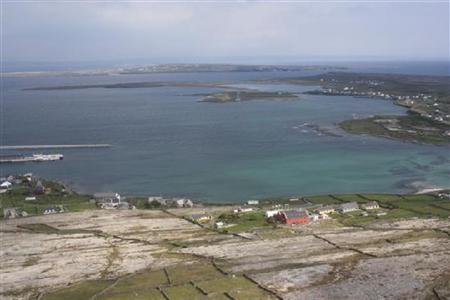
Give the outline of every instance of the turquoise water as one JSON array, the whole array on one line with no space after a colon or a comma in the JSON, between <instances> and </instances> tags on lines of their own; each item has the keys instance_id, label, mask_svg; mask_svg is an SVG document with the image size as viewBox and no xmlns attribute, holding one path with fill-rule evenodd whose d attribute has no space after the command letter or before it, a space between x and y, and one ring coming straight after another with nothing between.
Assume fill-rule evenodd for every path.
<instances>
[{"instance_id":1,"label":"turquoise water","mask_svg":"<svg viewBox=\"0 0 450 300\"><path fill-rule=\"evenodd\" d=\"M365 136L349 135L336 129L335 124L356 115L361 117L377 114L402 114L406 111L388 101L359 98L303 95L296 101L255 101L223 104L199 103L199 97L190 95L222 90L217 88L184 88L96 89L53 91L22 91L26 87L67 84L172 80L227 80L244 87L270 91L284 90L297 93L314 88L289 85L261 85L244 82L249 80L288 77L313 73L250 73L184 74L159 74L142 76L31 78L5 78L3 109L3 145L108 143L114 146L109 149L82 149L46 151L63 153L66 157L62 162L1 165L1 174L32 172L41 176L64 180L83 192L114 191L127 195L147 195L188 196L198 200L219 201L240 201L252 198L279 196L353 192L413 192L419 187L430 186L449 187L449 149L445 146L422 145ZM340 136L325 135L303 126L305 122L328 128Z\"/></svg>"}]
</instances>

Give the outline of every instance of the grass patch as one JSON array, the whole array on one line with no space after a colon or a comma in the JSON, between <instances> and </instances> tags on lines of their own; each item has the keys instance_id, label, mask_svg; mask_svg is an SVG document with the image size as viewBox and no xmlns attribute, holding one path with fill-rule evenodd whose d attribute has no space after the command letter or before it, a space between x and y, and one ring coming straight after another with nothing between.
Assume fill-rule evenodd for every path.
<instances>
[{"instance_id":1,"label":"grass patch","mask_svg":"<svg viewBox=\"0 0 450 300\"><path fill-rule=\"evenodd\" d=\"M228 224L235 224L234 226L226 228L224 231L232 233L235 233L247 231L258 228L262 228L267 227L272 225L267 222L263 211L254 211L256 212L241 213L243 214L227 213L221 214L218 218L219 221L223 221Z\"/></svg>"},{"instance_id":2,"label":"grass patch","mask_svg":"<svg viewBox=\"0 0 450 300\"><path fill-rule=\"evenodd\" d=\"M363 203L367 202L367 200L360 197L359 195L355 194L340 194L336 195L331 195L340 200L342 200L342 202L354 202Z\"/></svg>"},{"instance_id":3,"label":"grass patch","mask_svg":"<svg viewBox=\"0 0 450 300\"><path fill-rule=\"evenodd\" d=\"M251 287L253 288L249 288L242 290L234 290L230 292L229 291L229 295L233 297L235 299L242 300L246 299L259 300L271 300L275 299L274 297L263 290L255 286Z\"/></svg>"},{"instance_id":4,"label":"grass patch","mask_svg":"<svg viewBox=\"0 0 450 300\"><path fill-rule=\"evenodd\" d=\"M327 205L338 204L342 202L338 200L333 198L328 195L319 195L317 196L311 196L307 197L307 199L316 204L320 204Z\"/></svg>"},{"instance_id":5,"label":"grass patch","mask_svg":"<svg viewBox=\"0 0 450 300\"><path fill-rule=\"evenodd\" d=\"M155 271L140 273L120 280L110 292L113 293L118 293L133 292L138 291L142 289L149 289L157 287L168 283L165 273L161 270Z\"/></svg>"},{"instance_id":6,"label":"grass patch","mask_svg":"<svg viewBox=\"0 0 450 300\"><path fill-rule=\"evenodd\" d=\"M173 284L183 284L187 283L191 281L198 281L210 279L215 278L220 278L225 276L221 273L210 264L195 263L197 264L177 266L167 269L168 274L170 279Z\"/></svg>"},{"instance_id":7,"label":"grass patch","mask_svg":"<svg viewBox=\"0 0 450 300\"><path fill-rule=\"evenodd\" d=\"M245 278L241 276L234 277L227 277L210 280L197 283L200 288L208 293L219 293L230 292L234 290L240 290L255 287L254 283Z\"/></svg>"},{"instance_id":8,"label":"grass patch","mask_svg":"<svg viewBox=\"0 0 450 300\"><path fill-rule=\"evenodd\" d=\"M42 297L42 300L59 300L63 299L78 300L84 300L89 299L97 293L101 291L113 283L113 281L107 280L91 280L93 281L88 281L66 288L62 290L47 294Z\"/></svg>"},{"instance_id":9,"label":"grass patch","mask_svg":"<svg viewBox=\"0 0 450 300\"><path fill-rule=\"evenodd\" d=\"M165 288L164 291L168 296L170 300L182 300L193 299L191 300L198 299L206 299L208 298L204 295L198 290L193 286L190 284L186 284L184 285L176 286Z\"/></svg>"},{"instance_id":10,"label":"grass patch","mask_svg":"<svg viewBox=\"0 0 450 300\"><path fill-rule=\"evenodd\" d=\"M377 201L386 202L399 200L403 199L399 196L394 194L362 194L362 196L368 199Z\"/></svg>"},{"instance_id":11,"label":"grass patch","mask_svg":"<svg viewBox=\"0 0 450 300\"><path fill-rule=\"evenodd\" d=\"M131 291L124 293L111 293L109 292L96 298L96 299L107 300L150 300L148 299L155 300L165 300L164 296L163 296L159 290L155 289L141 290L142 289L139 290Z\"/></svg>"}]
</instances>

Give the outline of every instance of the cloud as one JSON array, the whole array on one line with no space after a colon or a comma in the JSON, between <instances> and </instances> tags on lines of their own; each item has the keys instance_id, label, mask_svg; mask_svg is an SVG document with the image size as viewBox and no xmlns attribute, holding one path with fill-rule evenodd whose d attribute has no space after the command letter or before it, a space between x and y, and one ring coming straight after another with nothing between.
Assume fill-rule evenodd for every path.
<instances>
[{"instance_id":1,"label":"cloud","mask_svg":"<svg viewBox=\"0 0 450 300\"><path fill-rule=\"evenodd\" d=\"M449 57L449 3L303 3L231 2L197 3L93 3L82 2L56 3L9 3L4 4L2 23L3 27L3 53L6 60L84 60L173 57L178 58L200 57L275 56L315 57L338 56L352 57L359 56L437 58Z\"/></svg>"}]
</instances>

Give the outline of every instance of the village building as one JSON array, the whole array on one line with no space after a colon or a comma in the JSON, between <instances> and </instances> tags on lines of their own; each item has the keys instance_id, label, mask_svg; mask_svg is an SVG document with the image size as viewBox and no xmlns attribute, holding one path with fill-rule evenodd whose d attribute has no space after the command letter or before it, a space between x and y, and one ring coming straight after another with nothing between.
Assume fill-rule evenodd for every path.
<instances>
[{"instance_id":1,"label":"village building","mask_svg":"<svg viewBox=\"0 0 450 300\"><path fill-rule=\"evenodd\" d=\"M255 209L254 208L248 207L246 208L239 208L234 210L233 212L236 213L242 213L251 212Z\"/></svg>"},{"instance_id":2,"label":"village building","mask_svg":"<svg viewBox=\"0 0 450 300\"><path fill-rule=\"evenodd\" d=\"M193 207L193 202L189 199L182 198L180 199L175 200L175 202L176 206L180 208Z\"/></svg>"},{"instance_id":3,"label":"village building","mask_svg":"<svg viewBox=\"0 0 450 300\"><path fill-rule=\"evenodd\" d=\"M127 202L123 201L121 202L117 205L117 209L122 210L127 210L132 208L132 206Z\"/></svg>"},{"instance_id":4,"label":"village building","mask_svg":"<svg viewBox=\"0 0 450 300\"><path fill-rule=\"evenodd\" d=\"M56 205L54 206L45 208L43 212L44 215L50 214L63 213L66 211L62 205Z\"/></svg>"},{"instance_id":5,"label":"village building","mask_svg":"<svg viewBox=\"0 0 450 300\"><path fill-rule=\"evenodd\" d=\"M247 203L249 205L258 205L259 203L259 201L257 200L248 200Z\"/></svg>"},{"instance_id":6,"label":"village building","mask_svg":"<svg viewBox=\"0 0 450 300\"><path fill-rule=\"evenodd\" d=\"M359 210L359 207L357 202L351 202L347 203L344 203L340 205L339 211L342 213L346 213L354 211Z\"/></svg>"},{"instance_id":7,"label":"village building","mask_svg":"<svg viewBox=\"0 0 450 300\"><path fill-rule=\"evenodd\" d=\"M320 220L320 216L319 214L311 213L310 215L309 213L310 221L315 222Z\"/></svg>"},{"instance_id":8,"label":"village building","mask_svg":"<svg viewBox=\"0 0 450 300\"><path fill-rule=\"evenodd\" d=\"M278 221L282 222L284 224L307 224L311 221L310 220L309 216L306 211L299 211L292 210L288 211L282 211L278 213L276 217Z\"/></svg>"},{"instance_id":9,"label":"village building","mask_svg":"<svg viewBox=\"0 0 450 300\"><path fill-rule=\"evenodd\" d=\"M220 229L224 227L224 222L218 221L220 222L216 222L214 225L215 229Z\"/></svg>"},{"instance_id":10,"label":"village building","mask_svg":"<svg viewBox=\"0 0 450 300\"><path fill-rule=\"evenodd\" d=\"M330 216L328 214L324 213L320 214L319 215L319 220L326 220L330 219Z\"/></svg>"},{"instance_id":11,"label":"village building","mask_svg":"<svg viewBox=\"0 0 450 300\"><path fill-rule=\"evenodd\" d=\"M209 222L207 221L211 220L211 216L210 216L206 214L192 214L191 217L191 219L195 222L201 223L205 222Z\"/></svg>"},{"instance_id":12,"label":"village building","mask_svg":"<svg viewBox=\"0 0 450 300\"><path fill-rule=\"evenodd\" d=\"M366 210L378 209L380 208L378 202L376 201L371 201L361 205L362 208Z\"/></svg>"},{"instance_id":13,"label":"village building","mask_svg":"<svg viewBox=\"0 0 450 300\"><path fill-rule=\"evenodd\" d=\"M265 211L265 216L266 218L270 218L275 216L281 211L279 210L269 210Z\"/></svg>"},{"instance_id":14,"label":"village building","mask_svg":"<svg viewBox=\"0 0 450 300\"><path fill-rule=\"evenodd\" d=\"M12 184L12 183L8 181L5 181L1 183L0 186L1 189L7 189L11 188Z\"/></svg>"},{"instance_id":15,"label":"village building","mask_svg":"<svg viewBox=\"0 0 450 300\"><path fill-rule=\"evenodd\" d=\"M96 193L93 195L94 199L95 199L101 202L101 201L108 200L114 200L111 202L116 202L119 203L121 199L121 198L120 194L116 193L109 192L103 193ZM104 201L106 202L110 202L111 201Z\"/></svg>"},{"instance_id":16,"label":"village building","mask_svg":"<svg viewBox=\"0 0 450 300\"><path fill-rule=\"evenodd\" d=\"M6 219L16 218L21 216L17 208L4 208L3 211L3 217Z\"/></svg>"},{"instance_id":17,"label":"village building","mask_svg":"<svg viewBox=\"0 0 450 300\"><path fill-rule=\"evenodd\" d=\"M150 205L153 201L153 203L158 203L163 206L166 206L168 203L168 199L166 199L160 196L151 196L149 197L148 198L148 202Z\"/></svg>"},{"instance_id":18,"label":"village building","mask_svg":"<svg viewBox=\"0 0 450 300\"><path fill-rule=\"evenodd\" d=\"M121 202L121 196L117 193L96 193L93 195L96 205L97 203L97 206L103 209L113 209L118 207Z\"/></svg>"},{"instance_id":19,"label":"village building","mask_svg":"<svg viewBox=\"0 0 450 300\"><path fill-rule=\"evenodd\" d=\"M30 197L25 197L25 201L35 201L36 199L36 197L32 196L28 196Z\"/></svg>"},{"instance_id":20,"label":"village building","mask_svg":"<svg viewBox=\"0 0 450 300\"><path fill-rule=\"evenodd\" d=\"M37 182L33 190L33 193L36 195L40 195L45 193L45 188L42 183L41 181L37 181Z\"/></svg>"},{"instance_id":21,"label":"village building","mask_svg":"<svg viewBox=\"0 0 450 300\"><path fill-rule=\"evenodd\" d=\"M327 214L334 213L336 210L335 206L329 205L327 206L320 207L316 209L315 208L315 212L319 213L320 214Z\"/></svg>"}]
</instances>

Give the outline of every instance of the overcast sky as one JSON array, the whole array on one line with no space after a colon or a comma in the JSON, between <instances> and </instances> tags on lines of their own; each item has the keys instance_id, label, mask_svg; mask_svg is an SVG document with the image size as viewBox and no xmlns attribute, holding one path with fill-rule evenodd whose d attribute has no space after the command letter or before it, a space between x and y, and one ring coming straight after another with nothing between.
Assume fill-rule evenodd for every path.
<instances>
[{"instance_id":1,"label":"overcast sky","mask_svg":"<svg viewBox=\"0 0 450 300\"><path fill-rule=\"evenodd\" d=\"M2 19L3 31L2 41L4 59L8 61L81 61L172 58L177 60L199 58L206 61L216 58L263 57L322 58L358 58L363 57L417 59L449 59L449 2L432 1L402 3L346 2L260 3L242 1L231 3L210 2L206 3L191 2L165 3L122 2L118 3L81 2L52 3L48 2L26 3L4 2Z\"/></svg>"}]
</instances>

